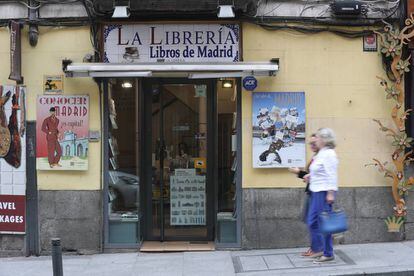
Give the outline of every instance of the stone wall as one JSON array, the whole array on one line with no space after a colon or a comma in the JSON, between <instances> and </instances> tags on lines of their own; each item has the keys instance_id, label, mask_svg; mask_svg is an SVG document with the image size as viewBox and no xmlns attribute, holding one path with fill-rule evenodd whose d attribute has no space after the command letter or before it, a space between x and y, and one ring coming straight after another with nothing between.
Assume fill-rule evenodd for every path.
<instances>
[{"instance_id":1,"label":"stone wall","mask_svg":"<svg viewBox=\"0 0 414 276\"><path fill-rule=\"evenodd\" d=\"M39 217L40 239L40 245L41 251L46 253L51 251L51 239L56 237L61 238L62 251L75 251L80 252L84 251L97 252L101 251L102 229L103 231L102 220L102 216L101 191L39 191Z\"/></svg>"},{"instance_id":2,"label":"stone wall","mask_svg":"<svg viewBox=\"0 0 414 276\"><path fill-rule=\"evenodd\" d=\"M302 207L306 196L303 189L267 189L243 189L242 248L273 248L296 247L304 247L309 245L309 240L305 224L301 221ZM337 204L345 210L348 217L349 229L344 235L343 244L360 243L397 241L405 238L399 233L389 233L384 222L385 218L392 214L393 202L390 187L374 187L370 188L340 188ZM407 229L411 227L414 215L408 216ZM405 239L414 239L414 234L408 230ZM412 202L408 202L408 208L414 211Z\"/></svg>"},{"instance_id":3,"label":"stone wall","mask_svg":"<svg viewBox=\"0 0 414 276\"><path fill-rule=\"evenodd\" d=\"M0 257L2 257L21 256L25 254L25 235L0 234Z\"/></svg>"}]
</instances>

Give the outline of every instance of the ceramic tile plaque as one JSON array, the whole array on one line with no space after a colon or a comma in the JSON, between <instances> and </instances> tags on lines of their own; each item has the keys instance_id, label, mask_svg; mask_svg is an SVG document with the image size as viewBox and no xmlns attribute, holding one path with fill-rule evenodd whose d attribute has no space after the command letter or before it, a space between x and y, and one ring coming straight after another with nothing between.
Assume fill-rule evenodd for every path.
<instances>
[{"instance_id":1,"label":"ceramic tile plaque","mask_svg":"<svg viewBox=\"0 0 414 276\"><path fill-rule=\"evenodd\" d=\"M237 24L115 24L104 26L103 32L104 42L104 54L103 61L109 63L133 63L156 62L236 62L240 60L239 39L240 41L240 26Z\"/></svg>"}]
</instances>

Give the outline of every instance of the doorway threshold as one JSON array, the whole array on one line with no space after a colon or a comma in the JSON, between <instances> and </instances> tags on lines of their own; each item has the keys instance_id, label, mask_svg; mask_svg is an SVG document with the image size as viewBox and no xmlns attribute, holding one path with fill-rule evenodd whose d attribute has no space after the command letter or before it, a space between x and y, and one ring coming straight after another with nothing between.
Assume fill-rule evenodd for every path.
<instances>
[{"instance_id":1,"label":"doorway threshold","mask_svg":"<svg viewBox=\"0 0 414 276\"><path fill-rule=\"evenodd\" d=\"M215 243L211 241L212 242L188 241L171 241L167 242L153 241L144 241L140 248L140 252L174 252L197 251L215 251Z\"/></svg>"}]
</instances>

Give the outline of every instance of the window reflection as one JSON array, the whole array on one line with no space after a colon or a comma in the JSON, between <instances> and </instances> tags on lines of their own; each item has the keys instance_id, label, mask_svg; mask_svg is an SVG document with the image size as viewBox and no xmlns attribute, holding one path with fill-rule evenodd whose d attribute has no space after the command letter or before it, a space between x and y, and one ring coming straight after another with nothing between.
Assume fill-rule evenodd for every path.
<instances>
[{"instance_id":1,"label":"window reflection","mask_svg":"<svg viewBox=\"0 0 414 276\"><path fill-rule=\"evenodd\" d=\"M136 81L130 80L119 79L112 82L108 100L109 106L109 146L109 166L108 199L109 243L127 243L132 244L138 242L140 238L139 227L139 193L140 189L139 170L139 151L137 138L138 122L137 118L138 100L136 89ZM132 87L122 85L126 81L132 84Z\"/></svg>"},{"instance_id":2,"label":"window reflection","mask_svg":"<svg viewBox=\"0 0 414 276\"><path fill-rule=\"evenodd\" d=\"M236 126L237 116L236 112L237 110L237 89L235 85L231 87L224 85L225 82L235 83L235 79L223 79L218 82L217 87L218 133L218 191L217 236L217 240L221 243L236 243L237 239L236 232L237 219L236 212L236 186L237 154L236 136L237 132Z\"/></svg>"}]
</instances>

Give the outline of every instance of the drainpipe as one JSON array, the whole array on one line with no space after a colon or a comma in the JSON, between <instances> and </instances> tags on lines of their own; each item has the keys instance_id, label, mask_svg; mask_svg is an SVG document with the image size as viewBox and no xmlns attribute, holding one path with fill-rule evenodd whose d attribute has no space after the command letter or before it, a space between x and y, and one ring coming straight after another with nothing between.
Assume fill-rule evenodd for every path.
<instances>
[{"instance_id":1,"label":"drainpipe","mask_svg":"<svg viewBox=\"0 0 414 276\"><path fill-rule=\"evenodd\" d=\"M29 42L32 47L34 47L37 45L39 32L37 23L36 23L38 20L38 8L34 9L35 8L29 8ZM36 2L32 0L30 0L29 3L30 6L33 7L36 5Z\"/></svg>"}]
</instances>

